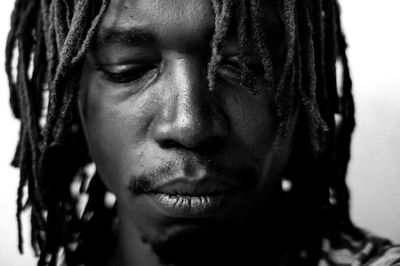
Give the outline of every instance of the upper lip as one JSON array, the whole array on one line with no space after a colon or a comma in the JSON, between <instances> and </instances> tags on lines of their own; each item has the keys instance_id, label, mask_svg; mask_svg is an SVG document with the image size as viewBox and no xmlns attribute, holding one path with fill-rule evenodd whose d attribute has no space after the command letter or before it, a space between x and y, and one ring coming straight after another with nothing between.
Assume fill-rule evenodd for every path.
<instances>
[{"instance_id":1,"label":"upper lip","mask_svg":"<svg viewBox=\"0 0 400 266\"><path fill-rule=\"evenodd\" d=\"M157 185L152 192L155 193L160 193L170 195L198 196L210 196L230 192L239 188L239 184L235 184L234 181L227 181L216 178L209 177L205 177L197 180L192 180L188 178L183 177L179 177L171 180L166 181L161 184Z\"/></svg>"}]
</instances>

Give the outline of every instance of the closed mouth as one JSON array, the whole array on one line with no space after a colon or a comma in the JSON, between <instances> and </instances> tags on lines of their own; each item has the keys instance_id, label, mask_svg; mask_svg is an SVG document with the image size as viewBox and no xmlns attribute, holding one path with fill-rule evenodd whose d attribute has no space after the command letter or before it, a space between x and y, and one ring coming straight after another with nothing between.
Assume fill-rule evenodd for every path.
<instances>
[{"instance_id":1,"label":"closed mouth","mask_svg":"<svg viewBox=\"0 0 400 266\"><path fill-rule=\"evenodd\" d=\"M234 184L233 181L221 181L221 179L207 177L205 178L195 180L188 178L176 178L165 182L156 186L152 189L144 193L154 207L166 216L178 218L195 218L210 217L222 210L229 205L235 196L245 188L238 184Z\"/></svg>"},{"instance_id":2,"label":"closed mouth","mask_svg":"<svg viewBox=\"0 0 400 266\"><path fill-rule=\"evenodd\" d=\"M212 216L225 207L237 193L237 190L229 190L231 191L217 192L202 195L196 194L187 195L189 194L176 194L154 193L148 194L153 202L162 212L168 216L179 218L196 218Z\"/></svg>"},{"instance_id":3,"label":"closed mouth","mask_svg":"<svg viewBox=\"0 0 400 266\"><path fill-rule=\"evenodd\" d=\"M247 191L255 185L254 179L244 175L240 172L227 171L222 174L212 170L208 171L202 169L188 175L176 175L185 171L171 171L171 173L162 173L158 175L149 175L133 179L133 181L128 187L133 196L138 197L145 201L142 203L151 208L148 210L153 210L155 214L161 215L161 217L182 219L191 218L198 218L217 219L217 217L228 215L236 210L232 207L244 200L243 196L248 195Z\"/></svg>"}]
</instances>

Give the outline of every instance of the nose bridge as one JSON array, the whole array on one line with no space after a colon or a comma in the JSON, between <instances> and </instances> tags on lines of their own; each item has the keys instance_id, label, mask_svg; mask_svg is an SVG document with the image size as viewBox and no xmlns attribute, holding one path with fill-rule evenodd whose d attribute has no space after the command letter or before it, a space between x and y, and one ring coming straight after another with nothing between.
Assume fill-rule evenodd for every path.
<instances>
[{"instance_id":1,"label":"nose bridge","mask_svg":"<svg viewBox=\"0 0 400 266\"><path fill-rule=\"evenodd\" d=\"M182 58L175 59L169 70L168 78L169 80L167 84L171 88L167 88L170 92L170 96L167 101L163 106L163 111L156 126L155 137L157 142L162 143L173 143L182 147L193 148L211 139L225 134L223 117L215 100L208 89L206 75L204 68L199 60L191 58Z\"/></svg>"},{"instance_id":2,"label":"nose bridge","mask_svg":"<svg viewBox=\"0 0 400 266\"><path fill-rule=\"evenodd\" d=\"M199 127L211 122L208 118L210 118L210 112L213 107L212 105L210 96L207 89L207 81L199 63L194 60L186 59L179 59L174 66L173 82L173 86L175 89L176 96L175 111L175 122L179 127L188 128Z\"/></svg>"}]
</instances>

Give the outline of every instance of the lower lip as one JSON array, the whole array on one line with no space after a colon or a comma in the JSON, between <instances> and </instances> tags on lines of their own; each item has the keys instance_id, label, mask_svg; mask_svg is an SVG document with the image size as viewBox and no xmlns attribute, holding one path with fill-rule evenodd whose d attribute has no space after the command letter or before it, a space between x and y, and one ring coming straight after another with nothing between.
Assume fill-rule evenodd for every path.
<instances>
[{"instance_id":1,"label":"lower lip","mask_svg":"<svg viewBox=\"0 0 400 266\"><path fill-rule=\"evenodd\" d=\"M236 193L232 192L219 193L221 194L202 196L172 195L164 194L161 193L149 194L151 200L155 205L159 209L168 216L176 218L203 218L212 216L226 207L232 200Z\"/></svg>"}]
</instances>

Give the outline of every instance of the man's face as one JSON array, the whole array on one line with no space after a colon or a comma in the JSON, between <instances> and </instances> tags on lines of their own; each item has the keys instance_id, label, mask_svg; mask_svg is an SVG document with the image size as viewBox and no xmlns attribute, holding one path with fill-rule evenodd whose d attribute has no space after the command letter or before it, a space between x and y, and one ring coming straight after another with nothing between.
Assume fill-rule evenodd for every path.
<instances>
[{"instance_id":1,"label":"man's face","mask_svg":"<svg viewBox=\"0 0 400 266\"><path fill-rule=\"evenodd\" d=\"M239 50L234 31L230 31L221 53L222 61L217 73L217 87L212 91L208 89L207 68L210 56L210 45L215 22L211 1L187 0L183 1L165 0L113 0L100 27L94 44L88 54L84 64L81 85L80 107L87 140L92 157L105 184L117 197L118 214L123 228L133 228L149 239L164 238L182 229L196 227L206 227L212 224L245 219L252 209L274 191L280 188L280 181L290 153L292 133L282 142L280 154L274 152L273 145L277 135L277 120L275 115L274 88L269 88L263 80L256 49L248 48L245 54L258 76L255 84L260 90L260 94L252 95L247 87L239 85L240 69L238 65ZM268 28L282 27L282 23L275 5L265 1L264 10Z\"/></svg>"}]
</instances>

